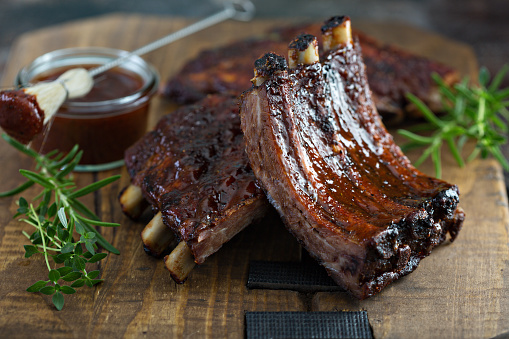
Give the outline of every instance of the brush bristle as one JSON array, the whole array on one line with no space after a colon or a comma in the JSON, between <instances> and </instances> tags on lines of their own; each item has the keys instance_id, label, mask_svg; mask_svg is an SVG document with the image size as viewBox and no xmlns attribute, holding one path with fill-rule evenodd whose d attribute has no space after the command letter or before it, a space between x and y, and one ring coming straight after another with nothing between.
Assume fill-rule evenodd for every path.
<instances>
[{"instance_id":1,"label":"brush bristle","mask_svg":"<svg viewBox=\"0 0 509 339\"><path fill-rule=\"evenodd\" d=\"M31 94L35 97L40 108L44 113L44 124L46 124L53 116L56 113L67 97L67 92L63 85L56 81L51 82L45 82L39 83L33 86L24 89L25 93Z\"/></svg>"}]
</instances>

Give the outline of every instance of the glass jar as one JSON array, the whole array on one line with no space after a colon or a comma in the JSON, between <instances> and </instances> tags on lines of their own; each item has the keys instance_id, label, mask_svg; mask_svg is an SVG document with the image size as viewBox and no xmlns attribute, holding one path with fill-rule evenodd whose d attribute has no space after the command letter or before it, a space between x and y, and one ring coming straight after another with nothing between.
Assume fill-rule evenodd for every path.
<instances>
[{"instance_id":1,"label":"glass jar","mask_svg":"<svg viewBox=\"0 0 509 339\"><path fill-rule=\"evenodd\" d=\"M75 171L99 171L123 166L124 151L138 140L146 133L150 100L157 91L159 83L159 76L155 69L139 57L133 56L117 67L94 78L94 88L87 96L65 101L53 119L48 123L43 132L32 141L31 147L44 154L54 149L67 153L76 143L83 152L83 157ZM17 74L16 86L24 87L33 82L53 79L68 69L78 67L91 68L99 66L127 54L127 51L97 47L89 48L73 48L58 50L40 56Z\"/></svg>"}]
</instances>

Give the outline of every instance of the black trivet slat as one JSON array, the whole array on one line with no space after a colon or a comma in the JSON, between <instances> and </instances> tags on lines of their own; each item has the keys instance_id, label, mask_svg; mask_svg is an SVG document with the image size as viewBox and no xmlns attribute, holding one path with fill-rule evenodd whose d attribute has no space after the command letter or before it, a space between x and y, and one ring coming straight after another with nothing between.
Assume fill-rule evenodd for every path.
<instances>
[{"instance_id":1,"label":"black trivet slat","mask_svg":"<svg viewBox=\"0 0 509 339\"><path fill-rule=\"evenodd\" d=\"M307 338L315 338L319 339L326 338L373 338L366 311L358 311L354 312L246 312L246 339L271 338L277 339L280 338L294 339Z\"/></svg>"},{"instance_id":2,"label":"black trivet slat","mask_svg":"<svg viewBox=\"0 0 509 339\"><path fill-rule=\"evenodd\" d=\"M248 288L257 289L286 289L304 292L333 291L341 291L342 289L330 278L322 267L313 263L279 262L251 261L250 265L247 284Z\"/></svg>"}]
</instances>

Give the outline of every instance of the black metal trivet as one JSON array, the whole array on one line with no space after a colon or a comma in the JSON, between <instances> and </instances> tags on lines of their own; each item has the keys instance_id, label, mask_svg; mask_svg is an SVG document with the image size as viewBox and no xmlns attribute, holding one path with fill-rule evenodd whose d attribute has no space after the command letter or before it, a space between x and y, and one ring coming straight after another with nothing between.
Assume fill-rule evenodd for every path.
<instances>
[{"instance_id":1,"label":"black metal trivet","mask_svg":"<svg viewBox=\"0 0 509 339\"><path fill-rule=\"evenodd\" d=\"M324 268L314 263L284 262L252 261L250 264L247 285L248 288L257 289L287 289L302 292L341 291L343 290L327 275Z\"/></svg>"},{"instance_id":2,"label":"black metal trivet","mask_svg":"<svg viewBox=\"0 0 509 339\"><path fill-rule=\"evenodd\" d=\"M361 338L373 338L366 311L358 311L354 312L246 312L246 339L272 338L276 339L281 338L289 339L314 338L318 339L333 338L350 338L354 339Z\"/></svg>"}]
</instances>

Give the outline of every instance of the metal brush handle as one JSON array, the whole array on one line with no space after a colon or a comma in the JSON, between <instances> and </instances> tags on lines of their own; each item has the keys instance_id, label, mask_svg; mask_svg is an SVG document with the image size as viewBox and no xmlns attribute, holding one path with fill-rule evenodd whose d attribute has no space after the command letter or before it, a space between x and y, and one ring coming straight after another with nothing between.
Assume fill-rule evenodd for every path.
<instances>
[{"instance_id":1,"label":"metal brush handle","mask_svg":"<svg viewBox=\"0 0 509 339\"><path fill-rule=\"evenodd\" d=\"M93 77L119 65L131 57L145 54L152 51L211 26L230 19L234 19L240 21L247 21L251 20L255 12L255 6L250 0L243 0L241 1L227 1L224 6L223 10L164 37L137 49L120 58L111 61L101 66L94 68L89 71L90 76Z\"/></svg>"}]
</instances>

